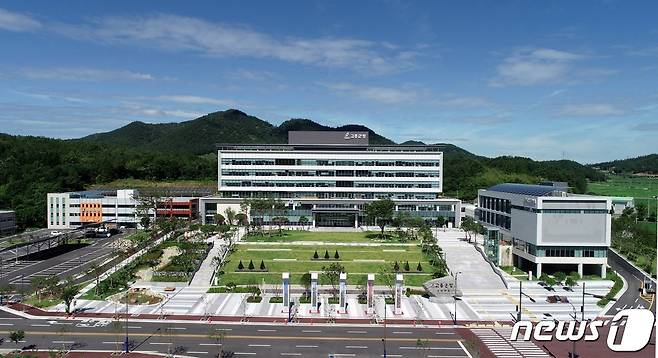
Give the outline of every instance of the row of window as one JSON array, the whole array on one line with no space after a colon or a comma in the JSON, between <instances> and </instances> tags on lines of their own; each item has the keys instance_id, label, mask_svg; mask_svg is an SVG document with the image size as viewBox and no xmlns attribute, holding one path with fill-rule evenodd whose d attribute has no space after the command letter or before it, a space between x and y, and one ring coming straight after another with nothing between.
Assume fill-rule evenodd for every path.
<instances>
[{"instance_id":1,"label":"row of window","mask_svg":"<svg viewBox=\"0 0 658 358\"><path fill-rule=\"evenodd\" d=\"M490 197L484 196L479 196L479 207L506 213L511 213L511 205L510 200Z\"/></svg>"},{"instance_id":2,"label":"row of window","mask_svg":"<svg viewBox=\"0 0 658 358\"><path fill-rule=\"evenodd\" d=\"M314 188L312 187L323 188L343 187L366 188L438 188L441 186L437 182L432 183L420 182L422 183L404 182L364 182L342 181L310 182L278 181L274 182L268 181L248 181L222 180L221 186L232 187L294 187L298 188L302 187Z\"/></svg>"},{"instance_id":3,"label":"row of window","mask_svg":"<svg viewBox=\"0 0 658 358\"><path fill-rule=\"evenodd\" d=\"M370 192L366 193L342 192L273 192L269 193L273 198L284 199L371 199L382 199L389 198L393 200L434 200L438 198L438 194L434 193L374 193ZM225 198L253 198L262 197L263 193L255 191L234 192L228 191L221 191L221 196Z\"/></svg>"},{"instance_id":4,"label":"row of window","mask_svg":"<svg viewBox=\"0 0 658 358\"><path fill-rule=\"evenodd\" d=\"M507 229L507 230L511 230L511 217L503 214L498 214L491 212L483 210L479 210L479 220L487 223L492 225Z\"/></svg>"},{"instance_id":5,"label":"row of window","mask_svg":"<svg viewBox=\"0 0 658 358\"><path fill-rule=\"evenodd\" d=\"M607 248L603 247L573 246L574 247L566 246L562 246L558 247L554 246L539 246L517 239L513 239L513 244L515 249L525 252L538 257L607 257Z\"/></svg>"},{"instance_id":6,"label":"row of window","mask_svg":"<svg viewBox=\"0 0 658 358\"><path fill-rule=\"evenodd\" d=\"M548 214L608 214L609 212L605 209L540 209L528 207L513 205L512 207L515 209L526 211L539 214L541 213Z\"/></svg>"},{"instance_id":7,"label":"row of window","mask_svg":"<svg viewBox=\"0 0 658 358\"><path fill-rule=\"evenodd\" d=\"M263 166L280 165L293 166L291 165L310 166L396 166L401 167L441 167L440 160L423 160L419 159L409 160L317 160L295 159L222 159L222 165L258 165Z\"/></svg>"},{"instance_id":8,"label":"row of window","mask_svg":"<svg viewBox=\"0 0 658 358\"><path fill-rule=\"evenodd\" d=\"M325 170L311 171L279 171L257 170L222 170L221 175L226 176L274 176L293 177L297 176L306 177L332 177L336 176L341 177L440 177L440 173L437 170L433 171L395 172L384 172L380 171L376 172L364 170L351 171L347 170L329 171Z\"/></svg>"}]
</instances>

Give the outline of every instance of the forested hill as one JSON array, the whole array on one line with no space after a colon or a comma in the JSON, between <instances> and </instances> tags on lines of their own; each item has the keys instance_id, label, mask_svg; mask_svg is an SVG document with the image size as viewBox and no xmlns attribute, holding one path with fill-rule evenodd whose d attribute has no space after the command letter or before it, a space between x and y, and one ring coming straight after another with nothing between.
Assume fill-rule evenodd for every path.
<instances>
[{"instance_id":1,"label":"forested hill","mask_svg":"<svg viewBox=\"0 0 658 358\"><path fill-rule=\"evenodd\" d=\"M591 165L593 167L615 172L616 173L643 173L658 174L658 154L649 154L651 155L640 156L633 158L600 163Z\"/></svg>"},{"instance_id":2,"label":"forested hill","mask_svg":"<svg viewBox=\"0 0 658 358\"><path fill-rule=\"evenodd\" d=\"M114 180L128 178L155 181L194 180L216 181L216 143L285 143L289 130L324 130L369 131L371 144L396 144L362 125L348 125L334 128L322 125L307 119L292 119L276 126L237 110L228 110L209 114L191 121L166 124L150 124L135 122L111 132L97 134L74 140L63 140L26 136L15 136L0 134L0 209L15 209L20 227L45 226L46 208L46 193L51 192L82 190L92 185L108 183ZM476 197L478 189L502 182L536 183L542 180L566 181L579 193L585 192L587 180L603 180L602 174L593 169L572 161L534 161L528 158L512 157L489 158L478 156L452 144L440 143L444 154L444 195L470 200ZM416 140L402 144L423 144Z\"/></svg>"}]
</instances>

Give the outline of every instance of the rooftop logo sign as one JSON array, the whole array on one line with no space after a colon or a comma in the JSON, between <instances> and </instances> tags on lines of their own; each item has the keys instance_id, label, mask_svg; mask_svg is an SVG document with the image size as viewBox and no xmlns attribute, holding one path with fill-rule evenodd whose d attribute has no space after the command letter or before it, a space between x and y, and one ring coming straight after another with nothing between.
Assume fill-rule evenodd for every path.
<instances>
[{"instance_id":1,"label":"rooftop logo sign","mask_svg":"<svg viewBox=\"0 0 658 358\"><path fill-rule=\"evenodd\" d=\"M355 146L353 145L365 146L369 144L369 133L366 131L290 131L288 134L288 144L295 145L346 145Z\"/></svg>"}]
</instances>

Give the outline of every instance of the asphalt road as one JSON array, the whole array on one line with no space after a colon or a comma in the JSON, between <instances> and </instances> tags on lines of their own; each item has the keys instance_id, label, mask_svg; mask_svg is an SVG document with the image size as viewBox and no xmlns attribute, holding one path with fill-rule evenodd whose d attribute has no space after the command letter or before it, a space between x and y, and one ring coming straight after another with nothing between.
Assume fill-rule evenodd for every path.
<instances>
[{"instance_id":1,"label":"asphalt road","mask_svg":"<svg viewBox=\"0 0 658 358\"><path fill-rule=\"evenodd\" d=\"M116 240L126 235L125 233L106 238L96 238L92 244L61 253L55 250L62 250L63 245L53 249L55 255L42 260L32 257L25 257L4 262L0 268L0 283L10 283L14 285L29 284L31 279L38 276L48 276L52 274L62 279L75 275L89 268L92 262L99 264L112 256L112 249L109 245Z\"/></svg>"},{"instance_id":2,"label":"asphalt road","mask_svg":"<svg viewBox=\"0 0 658 358\"><path fill-rule=\"evenodd\" d=\"M234 325L163 322L153 323L138 321L128 323L129 341L135 351L153 351L163 353L174 353L197 357L213 357L221 348L218 341L209 337L209 331L218 330L227 334L221 342L226 350L234 351L237 356L278 357L292 356L303 357L327 357L333 354L337 357L359 356L376 357L383 355L382 338L386 335L387 357L469 357L460 343L461 338L452 328L433 328L393 327L353 327L331 326ZM28 320L0 311L0 336L5 337L4 349L17 346L8 340L9 331L25 330L25 339L18 344L18 348L93 350L122 350L125 334L125 322L110 321ZM418 338L423 342L419 347Z\"/></svg>"},{"instance_id":3,"label":"asphalt road","mask_svg":"<svg viewBox=\"0 0 658 358\"><path fill-rule=\"evenodd\" d=\"M655 300L655 296L652 300L648 300L644 297L641 297L641 288L645 276L642 272L610 250L608 252L608 265L612 267L619 274L626 280L628 287L625 292L606 313L608 315L614 315L619 311L628 308L641 308L652 309L655 315L656 311Z\"/></svg>"}]
</instances>

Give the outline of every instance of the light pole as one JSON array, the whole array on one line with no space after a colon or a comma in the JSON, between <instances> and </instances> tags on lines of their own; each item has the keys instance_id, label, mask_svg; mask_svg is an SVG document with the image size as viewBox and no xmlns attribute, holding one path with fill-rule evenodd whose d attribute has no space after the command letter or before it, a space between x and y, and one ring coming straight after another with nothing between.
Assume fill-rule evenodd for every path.
<instances>
[{"instance_id":1,"label":"light pole","mask_svg":"<svg viewBox=\"0 0 658 358\"><path fill-rule=\"evenodd\" d=\"M129 289L126 293L125 301L126 305L125 322L125 339L124 343L125 347L125 353L129 353L130 348L129 346L128 325L128 314L129 310L128 308L129 300L128 302L129 296Z\"/></svg>"},{"instance_id":2,"label":"light pole","mask_svg":"<svg viewBox=\"0 0 658 358\"><path fill-rule=\"evenodd\" d=\"M535 299L528 295L522 291L522 282L524 281L519 280L519 302L517 318L517 322L520 322L522 317L522 297L525 296L533 303L536 303Z\"/></svg>"},{"instance_id":3,"label":"light pole","mask_svg":"<svg viewBox=\"0 0 658 358\"><path fill-rule=\"evenodd\" d=\"M457 281L458 275L462 273L461 271L455 273L454 295L454 324L457 324L457 299L458 301L457 294Z\"/></svg>"},{"instance_id":4,"label":"light pole","mask_svg":"<svg viewBox=\"0 0 658 358\"><path fill-rule=\"evenodd\" d=\"M386 302L386 297L382 296L384 311L384 332L382 340L383 350L383 357L385 358L387 357L386 344L386 340L387 334L386 336L387 331L386 322L387 311Z\"/></svg>"}]
</instances>

